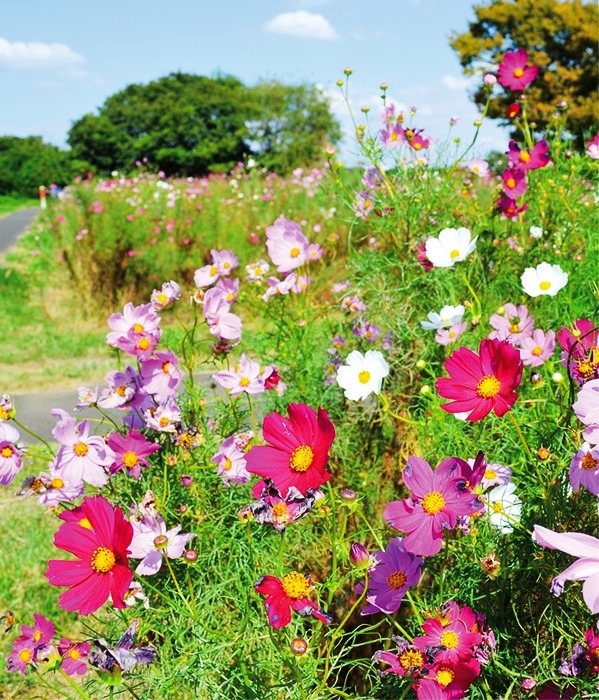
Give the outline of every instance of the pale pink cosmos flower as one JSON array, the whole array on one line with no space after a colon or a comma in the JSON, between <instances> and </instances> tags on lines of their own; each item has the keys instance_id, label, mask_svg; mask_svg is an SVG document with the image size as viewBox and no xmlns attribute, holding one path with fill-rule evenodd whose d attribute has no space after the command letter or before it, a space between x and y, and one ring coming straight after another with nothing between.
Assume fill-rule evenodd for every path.
<instances>
[{"instance_id":1,"label":"pale pink cosmos flower","mask_svg":"<svg viewBox=\"0 0 599 700\"><path fill-rule=\"evenodd\" d=\"M180 409L172 398L156 407L151 407L145 410L144 416L145 426L150 429L160 432L175 433L181 422L181 414Z\"/></svg>"},{"instance_id":2,"label":"pale pink cosmos flower","mask_svg":"<svg viewBox=\"0 0 599 700\"><path fill-rule=\"evenodd\" d=\"M599 444L599 379L594 379L585 383L578 393L576 401L572 407L576 415L586 427L583 432L583 436L586 441L594 445Z\"/></svg>"},{"instance_id":3,"label":"pale pink cosmos flower","mask_svg":"<svg viewBox=\"0 0 599 700\"><path fill-rule=\"evenodd\" d=\"M261 368L258 363L250 359L243 353L239 359L239 362L230 370L223 370L211 375L216 383L228 390L231 396L237 396L244 392L253 395L263 393L265 390L264 380L261 375Z\"/></svg>"},{"instance_id":4,"label":"pale pink cosmos flower","mask_svg":"<svg viewBox=\"0 0 599 700\"><path fill-rule=\"evenodd\" d=\"M282 280L274 277L268 277L267 282L269 286L262 298L263 301L267 302L272 296L279 295L288 295L295 284L297 277L295 273L291 273Z\"/></svg>"},{"instance_id":5,"label":"pale pink cosmos flower","mask_svg":"<svg viewBox=\"0 0 599 700\"><path fill-rule=\"evenodd\" d=\"M237 299L240 283L239 279L226 279L220 278L215 285L215 289L218 289L224 293L225 301L229 304L233 304Z\"/></svg>"},{"instance_id":6,"label":"pale pink cosmos flower","mask_svg":"<svg viewBox=\"0 0 599 700\"><path fill-rule=\"evenodd\" d=\"M306 275L299 275L296 280L296 282L293 286L291 290L293 293L298 294L305 292L311 282L310 278Z\"/></svg>"},{"instance_id":7,"label":"pale pink cosmos flower","mask_svg":"<svg viewBox=\"0 0 599 700\"><path fill-rule=\"evenodd\" d=\"M179 534L182 526L178 525L168 531L164 519L159 515L152 517L147 516L140 519L132 519L131 524L133 528L133 539L128 548L130 552L129 556L134 559L142 559L135 570L138 575L154 575L160 571L163 554L172 560L181 557L188 542L197 535L193 534Z\"/></svg>"},{"instance_id":8,"label":"pale pink cosmos flower","mask_svg":"<svg viewBox=\"0 0 599 700\"><path fill-rule=\"evenodd\" d=\"M599 497L599 447L592 447L588 442L584 442L578 451L571 460L569 471L569 478L573 489L578 492L582 485L590 492Z\"/></svg>"},{"instance_id":9,"label":"pale pink cosmos flower","mask_svg":"<svg viewBox=\"0 0 599 700\"><path fill-rule=\"evenodd\" d=\"M465 321L459 321L453 324L452 324L450 328L441 328L436 331L435 337L435 341L441 345L446 346L457 341L460 336L467 330L469 324Z\"/></svg>"},{"instance_id":10,"label":"pale pink cosmos flower","mask_svg":"<svg viewBox=\"0 0 599 700\"><path fill-rule=\"evenodd\" d=\"M194 284L199 288L209 287L220 278L220 273L217 265L213 263L196 270L194 274Z\"/></svg>"},{"instance_id":11,"label":"pale pink cosmos flower","mask_svg":"<svg viewBox=\"0 0 599 700\"><path fill-rule=\"evenodd\" d=\"M113 313L108 320L108 324L111 330L106 337L106 342L113 347L119 348L132 355L131 349L136 347L143 338L157 336L156 343L160 337L160 318L151 303L138 306L134 306L131 301L124 305L123 313ZM139 349L147 351L147 347Z\"/></svg>"},{"instance_id":12,"label":"pale pink cosmos flower","mask_svg":"<svg viewBox=\"0 0 599 700\"><path fill-rule=\"evenodd\" d=\"M308 260L315 261L321 259L324 253L324 249L320 245L315 243L310 243L307 248L307 256Z\"/></svg>"},{"instance_id":13,"label":"pale pink cosmos flower","mask_svg":"<svg viewBox=\"0 0 599 700\"><path fill-rule=\"evenodd\" d=\"M22 467L22 452L23 446L19 445L20 435L16 428L4 422L0 422L0 484L5 486L11 484Z\"/></svg>"},{"instance_id":14,"label":"pale pink cosmos flower","mask_svg":"<svg viewBox=\"0 0 599 700\"><path fill-rule=\"evenodd\" d=\"M274 224L266 229L266 243L269 255L272 261L277 267L279 273L288 273L305 263L308 255L308 241L298 224L283 217L279 217Z\"/></svg>"},{"instance_id":15,"label":"pale pink cosmos flower","mask_svg":"<svg viewBox=\"0 0 599 700\"><path fill-rule=\"evenodd\" d=\"M114 462L115 456L113 452L101 436L89 436L90 426L89 421L84 420L79 423L69 417L66 413L53 410L51 414L59 417L59 421L53 430L52 435L60 445L56 455L55 468L65 481L76 483L83 481L99 488L105 485L109 481L106 469Z\"/></svg>"},{"instance_id":16,"label":"pale pink cosmos flower","mask_svg":"<svg viewBox=\"0 0 599 700\"><path fill-rule=\"evenodd\" d=\"M531 335L534 327L534 317L530 315L526 306L522 305L516 306L511 303L506 303L503 308L504 314L494 313L489 320L490 324L495 330L490 333L488 337L492 339L505 340L512 345L520 344L522 339Z\"/></svg>"},{"instance_id":17,"label":"pale pink cosmos flower","mask_svg":"<svg viewBox=\"0 0 599 700\"><path fill-rule=\"evenodd\" d=\"M128 366L124 372L114 371L107 373L105 380L108 386L103 389L97 402L100 407L105 409L112 408L120 408L124 407L132 401L135 396L139 386L138 375L134 367Z\"/></svg>"},{"instance_id":18,"label":"pale pink cosmos flower","mask_svg":"<svg viewBox=\"0 0 599 700\"><path fill-rule=\"evenodd\" d=\"M237 341L241 338L242 324L241 319L236 315L230 312L230 303L226 300L225 293L220 289L214 288L207 291L204 297L203 310L211 333L220 338L233 341Z\"/></svg>"},{"instance_id":19,"label":"pale pink cosmos flower","mask_svg":"<svg viewBox=\"0 0 599 700\"><path fill-rule=\"evenodd\" d=\"M551 358L555 350L556 341L555 340L555 332L550 330L546 333L539 329L535 329L532 335L521 339L520 342L520 356L525 366L529 366L534 368L543 365L547 360Z\"/></svg>"},{"instance_id":20,"label":"pale pink cosmos flower","mask_svg":"<svg viewBox=\"0 0 599 700\"><path fill-rule=\"evenodd\" d=\"M43 472L35 476L28 477L24 482L21 490L17 495L25 497L33 495L37 495L37 501L42 505L48 507L54 507L62 503L74 501L83 496L85 488L83 481L73 482L67 480L65 474L60 472L53 463L50 463L48 472Z\"/></svg>"},{"instance_id":21,"label":"pale pink cosmos flower","mask_svg":"<svg viewBox=\"0 0 599 700\"><path fill-rule=\"evenodd\" d=\"M542 547L560 550L577 558L577 560L553 579L551 589L552 595L559 596L563 592L564 582L568 580L580 580L584 581L582 590L585 603L593 614L599 614L599 539L586 534L573 532L559 533L538 525L534 525L533 540Z\"/></svg>"},{"instance_id":22,"label":"pale pink cosmos flower","mask_svg":"<svg viewBox=\"0 0 599 700\"><path fill-rule=\"evenodd\" d=\"M466 168L471 172L481 178L487 178L490 172L488 162L480 158L473 158L467 163Z\"/></svg>"},{"instance_id":23,"label":"pale pink cosmos flower","mask_svg":"<svg viewBox=\"0 0 599 700\"><path fill-rule=\"evenodd\" d=\"M183 373L179 368L179 361L174 352L157 352L153 358L141 362L140 367L140 375L144 390L149 394L154 395L157 402L164 402L170 397L174 395L183 378Z\"/></svg>"},{"instance_id":24,"label":"pale pink cosmos flower","mask_svg":"<svg viewBox=\"0 0 599 700\"><path fill-rule=\"evenodd\" d=\"M250 264L246 265L247 280L251 282L257 282L262 281L264 277L268 272L270 268L269 264L265 260L260 260L255 263Z\"/></svg>"},{"instance_id":25,"label":"pale pink cosmos flower","mask_svg":"<svg viewBox=\"0 0 599 700\"><path fill-rule=\"evenodd\" d=\"M245 483L250 479L251 475L246 469L247 461L245 457L245 453L241 450L236 440L237 436L233 435L223 441L218 451L211 459L212 462L218 465L218 472L226 486L230 486L230 482L239 483Z\"/></svg>"},{"instance_id":26,"label":"pale pink cosmos flower","mask_svg":"<svg viewBox=\"0 0 599 700\"><path fill-rule=\"evenodd\" d=\"M155 310L159 311L167 308L180 298L181 292L179 285L174 281L170 281L162 284L161 290L154 289L151 296L151 302L153 305Z\"/></svg>"},{"instance_id":27,"label":"pale pink cosmos flower","mask_svg":"<svg viewBox=\"0 0 599 700\"><path fill-rule=\"evenodd\" d=\"M98 395L99 391L97 386L95 389L86 386L82 386L77 389L78 397L78 401L76 405L76 409L82 409L90 407L98 401Z\"/></svg>"},{"instance_id":28,"label":"pale pink cosmos flower","mask_svg":"<svg viewBox=\"0 0 599 700\"><path fill-rule=\"evenodd\" d=\"M233 270L238 267L239 261L233 252L229 250L222 250L220 251L212 249L211 251L213 262L217 267L220 275L226 276L230 275Z\"/></svg>"}]
</instances>

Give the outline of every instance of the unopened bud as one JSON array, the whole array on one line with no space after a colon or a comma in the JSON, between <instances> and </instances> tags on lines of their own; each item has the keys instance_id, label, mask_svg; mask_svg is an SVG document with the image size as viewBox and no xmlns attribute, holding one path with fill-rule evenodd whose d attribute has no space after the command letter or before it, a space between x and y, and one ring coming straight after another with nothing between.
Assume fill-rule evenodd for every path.
<instances>
[{"instance_id":1,"label":"unopened bud","mask_svg":"<svg viewBox=\"0 0 599 700\"><path fill-rule=\"evenodd\" d=\"M367 549L360 543L353 543L350 548L350 559L353 564L359 568L366 568L370 566L370 556Z\"/></svg>"},{"instance_id":2,"label":"unopened bud","mask_svg":"<svg viewBox=\"0 0 599 700\"><path fill-rule=\"evenodd\" d=\"M543 381L543 375L537 372L532 371L534 372L531 372L529 378L530 382L533 386L537 386L541 384Z\"/></svg>"},{"instance_id":3,"label":"unopened bud","mask_svg":"<svg viewBox=\"0 0 599 700\"><path fill-rule=\"evenodd\" d=\"M198 558L198 554L197 550L193 549L189 549L184 552L184 558L187 562L191 563L195 562Z\"/></svg>"},{"instance_id":4,"label":"unopened bud","mask_svg":"<svg viewBox=\"0 0 599 700\"><path fill-rule=\"evenodd\" d=\"M543 446L538 449L537 454L538 458L543 461L545 461L550 457L550 453L549 449Z\"/></svg>"},{"instance_id":5,"label":"unopened bud","mask_svg":"<svg viewBox=\"0 0 599 700\"><path fill-rule=\"evenodd\" d=\"M347 502L353 502L357 499L357 494L354 490L347 488L341 490L340 494L342 499Z\"/></svg>"},{"instance_id":6,"label":"unopened bud","mask_svg":"<svg viewBox=\"0 0 599 700\"><path fill-rule=\"evenodd\" d=\"M308 644L306 640L298 637L293 639L290 644L290 648L293 654L298 655L302 655L306 653L308 649Z\"/></svg>"}]
</instances>

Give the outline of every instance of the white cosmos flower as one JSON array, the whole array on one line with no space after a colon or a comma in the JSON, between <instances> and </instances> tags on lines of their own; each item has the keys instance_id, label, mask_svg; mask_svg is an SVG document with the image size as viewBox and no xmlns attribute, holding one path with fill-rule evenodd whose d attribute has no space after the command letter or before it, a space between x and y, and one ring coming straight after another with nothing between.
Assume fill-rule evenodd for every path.
<instances>
[{"instance_id":1,"label":"white cosmos flower","mask_svg":"<svg viewBox=\"0 0 599 700\"><path fill-rule=\"evenodd\" d=\"M559 290L566 286L568 279L568 274L563 271L559 265L552 265L546 262L538 264L536 268L526 268L524 272L521 276L521 281L524 292L532 297L536 297L540 295L546 295L555 296Z\"/></svg>"},{"instance_id":2,"label":"white cosmos flower","mask_svg":"<svg viewBox=\"0 0 599 700\"><path fill-rule=\"evenodd\" d=\"M487 493L485 498L490 522L492 526L498 529L503 533L508 533L512 531L516 523L520 523L520 518L522 506L522 502L515 493L516 486L511 482L503 486L496 486Z\"/></svg>"},{"instance_id":3,"label":"white cosmos flower","mask_svg":"<svg viewBox=\"0 0 599 700\"><path fill-rule=\"evenodd\" d=\"M376 395L380 393L383 378L389 374L389 367L381 352L370 350L363 355L358 351L351 352L346 359L346 364L338 369L336 377L337 382L345 391L345 398L354 401L365 400L373 391Z\"/></svg>"},{"instance_id":4,"label":"white cosmos flower","mask_svg":"<svg viewBox=\"0 0 599 700\"><path fill-rule=\"evenodd\" d=\"M542 228L538 226L531 226L529 230L530 235L534 238L538 239L542 238L543 234L544 233Z\"/></svg>"},{"instance_id":5,"label":"white cosmos flower","mask_svg":"<svg viewBox=\"0 0 599 700\"><path fill-rule=\"evenodd\" d=\"M423 329L428 330L436 330L442 328L448 328L462 319L465 312L465 308L462 304L457 306L444 306L439 313L433 312L429 312L427 315L429 321L422 321L420 322Z\"/></svg>"},{"instance_id":6,"label":"white cosmos flower","mask_svg":"<svg viewBox=\"0 0 599 700\"><path fill-rule=\"evenodd\" d=\"M464 260L475 249L477 238L472 239L470 231L464 227L456 229L450 228L443 229L440 233L438 238L431 237L426 242L425 249L427 257L434 267L451 267L457 262Z\"/></svg>"}]
</instances>

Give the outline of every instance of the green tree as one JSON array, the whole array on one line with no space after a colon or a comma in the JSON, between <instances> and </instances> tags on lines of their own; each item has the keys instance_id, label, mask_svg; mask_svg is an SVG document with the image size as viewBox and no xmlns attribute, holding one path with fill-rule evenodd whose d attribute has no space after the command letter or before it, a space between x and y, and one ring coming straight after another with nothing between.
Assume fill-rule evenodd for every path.
<instances>
[{"instance_id":1,"label":"green tree","mask_svg":"<svg viewBox=\"0 0 599 700\"><path fill-rule=\"evenodd\" d=\"M323 159L322 148L339 141L341 134L339 125L331 113L329 103L323 92L313 85L288 86L273 81L259 84L250 90L254 116L247 124L249 132L249 143L260 164L272 171L285 172L300 166L308 166L315 163L321 163Z\"/></svg>"},{"instance_id":2,"label":"green tree","mask_svg":"<svg viewBox=\"0 0 599 700\"><path fill-rule=\"evenodd\" d=\"M0 140L0 194L10 194L36 198L40 184L47 187L52 183L63 186L71 182L73 171L69 152L62 150L55 146L44 143L41 136L31 136L23 138L12 136L2 136Z\"/></svg>"},{"instance_id":3,"label":"green tree","mask_svg":"<svg viewBox=\"0 0 599 700\"><path fill-rule=\"evenodd\" d=\"M539 66L539 73L536 79L527 89L527 107L529 121L535 122L537 130L544 131L555 112L557 104L564 99L568 106L568 129L576 136L579 146L590 132L596 130L599 119L597 41L599 10L595 1L571 0L493 0L489 3L474 6L476 20L470 23L468 32L451 36L451 46L457 53L465 74L471 74L496 67L505 52L521 48L527 49L530 63ZM508 123L505 110L514 97L509 90L492 100L488 115ZM485 89L481 87L473 95L474 101L481 107L486 101Z\"/></svg>"}]
</instances>

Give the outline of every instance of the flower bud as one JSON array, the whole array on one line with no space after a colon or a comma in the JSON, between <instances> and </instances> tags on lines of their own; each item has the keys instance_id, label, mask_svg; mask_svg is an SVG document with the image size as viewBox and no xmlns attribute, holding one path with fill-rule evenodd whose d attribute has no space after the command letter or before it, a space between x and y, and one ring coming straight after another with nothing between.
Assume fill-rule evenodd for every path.
<instances>
[{"instance_id":1,"label":"flower bud","mask_svg":"<svg viewBox=\"0 0 599 700\"><path fill-rule=\"evenodd\" d=\"M302 655L306 653L308 649L308 644L306 640L298 637L293 639L290 644L290 648L292 652L296 655Z\"/></svg>"},{"instance_id":2,"label":"flower bud","mask_svg":"<svg viewBox=\"0 0 599 700\"><path fill-rule=\"evenodd\" d=\"M154 538L153 543L156 548L157 549L161 550L166 548L167 546L169 541L167 536L165 535L158 535L158 536Z\"/></svg>"},{"instance_id":3,"label":"flower bud","mask_svg":"<svg viewBox=\"0 0 599 700\"><path fill-rule=\"evenodd\" d=\"M383 92L384 91L388 90L389 87L387 83L384 82L380 84L380 88Z\"/></svg>"},{"instance_id":4,"label":"flower bud","mask_svg":"<svg viewBox=\"0 0 599 700\"><path fill-rule=\"evenodd\" d=\"M193 549L190 549L185 551L183 556L184 556L185 561L191 563L195 562L198 558L198 554L197 550Z\"/></svg>"},{"instance_id":5,"label":"flower bud","mask_svg":"<svg viewBox=\"0 0 599 700\"><path fill-rule=\"evenodd\" d=\"M542 446L537 450L537 455L540 460L545 461L550 457L550 453L549 449L543 446Z\"/></svg>"},{"instance_id":6,"label":"flower bud","mask_svg":"<svg viewBox=\"0 0 599 700\"><path fill-rule=\"evenodd\" d=\"M416 367L419 369L423 369L426 365L426 363L423 359L419 359L416 363Z\"/></svg>"},{"instance_id":7,"label":"flower bud","mask_svg":"<svg viewBox=\"0 0 599 700\"><path fill-rule=\"evenodd\" d=\"M181 478L181 482L184 487L188 488L193 484L194 480L194 478L188 475L182 475Z\"/></svg>"},{"instance_id":8,"label":"flower bud","mask_svg":"<svg viewBox=\"0 0 599 700\"><path fill-rule=\"evenodd\" d=\"M340 495L343 500L347 502L353 502L357 499L357 494L354 490L347 488L341 490Z\"/></svg>"},{"instance_id":9,"label":"flower bud","mask_svg":"<svg viewBox=\"0 0 599 700\"><path fill-rule=\"evenodd\" d=\"M353 72L353 71L351 67L347 67L344 69L344 73L346 76L350 76Z\"/></svg>"},{"instance_id":10,"label":"flower bud","mask_svg":"<svg viewBox=\"0 0 599 700\"><path fill-rule=\"evenodd\" d=\"M485 86L489 87L493 87L497 82L497 78L494 74L490 73L488 73L483 76L483 82Z\"/></svg>"},{"instance_id":11,"label":"flower bud","mask_svg":"<svg viewBox=\"0 0 599 700\"><path fill-rule=\"evenodd\" d=\"M371 565L370 556L366 548L360 543L353 543L350 548L350 559L353 565L359 568L366 568Z\"/></svg>"},{"instance_id":12,"label":"flower bud","mask_svg":"<svg viewBox=\"0 0 599 700\"><path fill-rule=\"evenodd\" d=\"M542 384L543 380L543 375L537 372L532 372L530 373L529 380L532 385L535 386Z\"/></svg>"},{"instance_id":13,"label":"flower bud","mask_svg":"<svg viewBox=\"0 0 599 700\"><path fill-rule=\"evenodd\" d=\"M556 383L560 383L563 379L563 375L559 372L556 372L552 374L552 381Z\"/></svg>"},{"instance_id":14,"label":"flower bud","mask_svg":"<svg viewBox=\"0 0 599 700\"><path fill-rule=\"evenodd\" d=\"M420 394L425 395L431 392L431 388L430 385L426 384L420 388Z\"/></svg>"}]
</instances>

